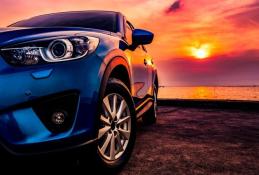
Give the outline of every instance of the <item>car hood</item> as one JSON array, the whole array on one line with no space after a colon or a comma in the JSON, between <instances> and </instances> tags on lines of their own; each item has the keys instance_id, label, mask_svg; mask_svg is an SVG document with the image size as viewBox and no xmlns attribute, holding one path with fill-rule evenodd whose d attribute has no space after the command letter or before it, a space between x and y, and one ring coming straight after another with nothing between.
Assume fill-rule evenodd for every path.
<instances>
[{"instance_id":1,"label":"car hood","mask_svg":"<svg viewBox=\"0 0 259 175\"><path fill-rule=\"evenodd\" d=\"M6 27L8 28L0 28L0 48L23 42L40 39L49 37L66 36L76 35L76 34L84 31L107 34L112 34L109 32L105 31L96 29L82 28L66 28L62 27L56 28L50 27L52 28L26 28L14 27L16 28L10 27Z\"/></svg>"}]
</instances>

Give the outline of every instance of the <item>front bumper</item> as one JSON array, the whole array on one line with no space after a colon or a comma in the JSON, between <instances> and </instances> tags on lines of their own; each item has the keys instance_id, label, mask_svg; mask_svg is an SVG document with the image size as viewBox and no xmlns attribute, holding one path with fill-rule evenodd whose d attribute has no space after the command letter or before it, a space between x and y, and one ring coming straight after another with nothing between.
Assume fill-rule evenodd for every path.
<instances>
[{"instance_id":1,"label":"front bumper","mask_svg":"<svg viewBox=\"0 0 259 175\"><path fill-rule=\"evenodd\" d=\"M97 107L102 71L103 64L101 59L97 55L93 54L86 58L68 62L29 67L13 67L9 65L0 57L0 142L2 146L12 154L26 154L47 152L66 149L70 147L75 147L92 141L96 136L96 121ZM54 110L62 108L64 105L66 109L71 108L69 114L70 118L65 127L60 129L52 126L48 118ZM76 95L76 98L64 98L64 96L68 96L72 94Z\"/></svg>"}]
</instances>

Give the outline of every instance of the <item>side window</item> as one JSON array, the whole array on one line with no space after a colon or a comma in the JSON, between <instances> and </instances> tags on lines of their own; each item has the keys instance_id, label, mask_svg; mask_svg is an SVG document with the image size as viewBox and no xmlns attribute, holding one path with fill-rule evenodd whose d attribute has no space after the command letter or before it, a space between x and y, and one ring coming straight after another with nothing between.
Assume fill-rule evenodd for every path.
<instances>
[{"instance_id":1,"label":"side window","mask_svg":"<svg viewBox=\"0 0 259 175\"><path fill-rule=\"evenodd\" d=\"M126 39L126 40L130 46L132 43L132 33L134 29L134 27L127 21L125 26L126 36L125 35Z\"/></svg>"}]
</instances>

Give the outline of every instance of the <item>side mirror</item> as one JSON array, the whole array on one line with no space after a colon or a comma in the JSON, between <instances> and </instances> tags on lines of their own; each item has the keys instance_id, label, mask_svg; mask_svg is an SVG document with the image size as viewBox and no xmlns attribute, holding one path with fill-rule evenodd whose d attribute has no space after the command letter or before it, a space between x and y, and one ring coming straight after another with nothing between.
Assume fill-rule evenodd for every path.
<instances>
[{"instance_id":1,"label":"side mirror","mask_svg":"<svg viewBox=\"0 0 259 175\"><path fill-rule=\"evenodd\" d=\"M146 45L152 43L154 36L154 34L148 31L140 29L134 29L133 32L132 37L132 41L134 46L142 45Z\"/></svg>"}]
</instances>

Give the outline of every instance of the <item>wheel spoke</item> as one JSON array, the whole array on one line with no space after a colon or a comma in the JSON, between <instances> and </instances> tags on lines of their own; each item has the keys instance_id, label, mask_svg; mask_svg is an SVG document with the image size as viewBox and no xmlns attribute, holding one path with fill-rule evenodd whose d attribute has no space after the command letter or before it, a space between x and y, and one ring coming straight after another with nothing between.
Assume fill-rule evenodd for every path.
<instances>
[{"instance_id":1,"label":"wheel spoke","mask_svg":"<svg viewBox=\"0 0 259 175\"><path fill-rule=\"evenodd\" d=\"M111 139L110 144L111 142L110 147L110 156L111 160L114 160L115 158L115 137L113 133Z\"/></svg>"},{"instance_id":2,"label":"wheel spoke","mask_svg":"<svg viewBox=\"0 0 259 175\"><path fill-rule=\"evenodd\" d=\"M129 116L127 116L125 117L121 119L120 118L117 124L121 125L122 124L130 120L132 118Z\"/></svg>"},{"instance_id":3,"label":"wheel spoke","mask_svg":"<svg viewBox=\"0 0 259 175\"><path fill-rule=\"evenodd\" d=\"M112 111L111 112L111 108L108 96L104 98L103 101L105 108L106 109L108 113L110 118L113 119L114 117L114 115Z\"/></svg>"},{"instance_id":4,"label":"wheel spoke","mask_svg":"<svg viewBox=\"0 0 259 175\"><path fill-rule=\"evenodd\" d=\"M99 139L111 129L111 127L110 126L107 126L103 127L103 128L99 130L98 139Z\"/></svg>"},{"instance_id":5,"label":"wheel spoke","mask_svg":"<svg viewBox=\"0 0 259 175\"><path fill-rule=\"evenodd\" d=\"M100 120L106 125L110 126L111 124L108 118L107 118L102 115L101 116Z\"/></svg>"},{"instance_id":6,"label":"wheel spoke","mask_svg":"<svg viewBox=\"0 0 259 175\"><path fill-rule=\"evenodd\" d=\"M116 139L118 143L119 151L123 151L124 150L122 145L120 136L119 133L116 137Z\"/></svg>"},{"instance_id":7,"label":"wheel spoke","mask_svg":"<svg viewBox=\"0 0 259 175\"><path fill-rule=\"evenodd\" d=\"M101 150L102 153L105 154L107 148L111 140L112 136L112 134L108 134L108 135L103 145L100 150Z\"/></svg>"},{"instance_id":8,"label":"wheel spoke","mask_svg":"<svg viewBox=\"0 0 259 175\"><path fill-rule=\"evenodd\" d=\"M129 140L130 136L130 131L128 131L120 128L118 129L121 135L127 140Z\"/></svg>"},{"instance_id":9,"label":"wheel spoke","mask_svg":"<svg viewBox=\"0 0 259 175\"><path fill-rule=\"evenodd\" d=\"M113 111L112 109L113 117L114 117L117 111L116 107L117 109L117 95L114 95L113 98Z\"/></svg>"},{"instance_id":10,"label":"wheel spoke","mask_svg":"<svg viewBox=\"0 0 259 175\"><path fill-rule=\"evenodd\" d=\"M126 107L126 104L125 100L122 100L120 104L120 106L117 113L117 117L119 120Z\"/></svg>"}]
</instances>

